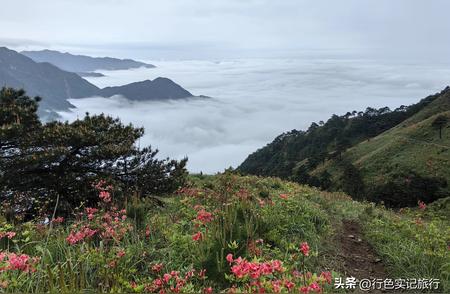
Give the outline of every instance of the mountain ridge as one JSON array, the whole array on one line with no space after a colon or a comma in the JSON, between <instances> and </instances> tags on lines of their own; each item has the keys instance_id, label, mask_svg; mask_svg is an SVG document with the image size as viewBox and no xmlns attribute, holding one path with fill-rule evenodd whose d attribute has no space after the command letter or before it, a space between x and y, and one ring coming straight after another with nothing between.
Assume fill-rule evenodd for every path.
<instances>
[{"instance_id":1,"label":"mountain ridge","mask_svg":"<svg viewBox=\"0 0 450 294\"><path fill-rule=\"evenodd\" d=\"M123 70L142 67L151 68L155 68L154 65L130 59L121 59L109 57L93 57L85 55L77 55L66 52L62 52L58 51L45 49L40 51L21 51L20 53L32 59L37 62L48 62L53 64L61 69L72 72L79 73L89 73L98 70Z\"/></svg>"},{"instance_id":2,"label":"mountain ridge","mask_svg":"<svg viewBox=\"0 0 450 294\"><path fill-rule=\"evenodd\" d=\"M65 71L50 63L46 62L36 62L30 58L6 47L0 47L0 86L6 86L25 89L30 96L39 96L42 98L41 105L39 112L40 116L48 116L54 119L57 111L65 111L75 107L66 99L73 99L91 97L95 96L108 97L116 95L121 95L130 100L142 101L151 100L183 99L193 97L191 93L180 86L168 78L157 78L152 81L148 80L129 84L117 87L109 87L102 89L84 79L77 74L72 72Z\"/></svg>"},{"instance_id":3,"label":"mountain ridge","mask_svg":"<svg viewBox=\"0 0 450 294\"><path fill-rule=\"evenodd\" d=\"M388 202L392 206L415 205L419 196L426 201L430 201L450 193L447 183L450 182L450 160L449 149L443 148L450 145L448 126L444 128L442 139L438 139L436 130L432 123L440 115L450 118L450 88L446 87L443 91L429 96L410 106L402 106L392 111L387 108L374 109L369 107L365 112L354 112L341 116L333 115L327 122L320 125L313 123L307 131L294 130L280 135L272 142L249 155L237 169L243 173L267 176L276 176L335 191L344 191L357 198ZM393 199L390 195L396 195Z\"/></svg>"}]
</instances>

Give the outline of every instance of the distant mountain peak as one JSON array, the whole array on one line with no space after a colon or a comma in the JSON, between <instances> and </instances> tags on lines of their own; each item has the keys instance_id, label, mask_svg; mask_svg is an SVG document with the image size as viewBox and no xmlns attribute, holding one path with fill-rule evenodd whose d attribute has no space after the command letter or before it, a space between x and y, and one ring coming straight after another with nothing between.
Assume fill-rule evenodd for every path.
<instances>
[{"instance_id":1,"label":"distant mountain peak","mask_svg":"<svg viewBox=\"0 0 450 294\"><path fill-rule=\"evenodd\" d=\"M99 70L123 70L142 67L150 68L154 68L154 65L130 59L121 59L109 57L94 57L83 55L76 55L66 52L62 52L46 49L39 51L23 51L20 53L31 58L37 62L49 62L66 71L75 72L87 73Z\"/></svg>"},{"instance_id":2,"label":"distant mountain peak","mask_svg":"<svg viewBox=\"0 0 450 294\"><path fill-rule=\"evenodd\" d=\"M131 100L142 101L151 101L173 99L180 99L194 97L191 93L180 86L168 78L160 77L153 80L145 80L117 87L109 87L101 89L82 78L76 73L65 71L49 62L36 62L32 59L15 51L4 47L0 47L0 87L5 86L25 89L30 96L38 96L42 97L39 110L41 115L46 116L49 112L54 116L56 111L66 110L75 107L66 100L72 98L83 98L96 96L109 97L116 95L121 95Z\"/></svg>"},{"instance_id":3,"label":"distant mountain peak","mask_svg":"<svg viewBox=\"0 0 450 294\"><path fill-rule=\"evenodd\" d=\"M121 95L131 100L144 101L151 100L174 99L180 99L194 97L191 93L169 79L164 77L158 77L152 81L148 79L143 81L135 82L123 86L107 87L99 91L101 97L110 97L114 95Z\"/></svg>"}]
</instances>

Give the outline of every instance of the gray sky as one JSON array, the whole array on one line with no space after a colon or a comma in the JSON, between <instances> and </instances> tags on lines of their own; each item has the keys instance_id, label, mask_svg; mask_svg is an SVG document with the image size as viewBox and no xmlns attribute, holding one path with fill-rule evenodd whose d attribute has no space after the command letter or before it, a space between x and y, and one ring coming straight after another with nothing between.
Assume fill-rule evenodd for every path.
<instances>
[{"instance_id":1,"label":"gray sky","mask_svg":"<svg viewBox=\"0 0 450 294\"><path fill-rule=\"evenodd\" d=\"M450 49L450 1L440 0L421 1L413 0L342 0L338 1L264 0L156 0L1 0L0 19L0 44L17 49L30 49L49 48L67 50L77 53L88 53L94 55L111 55L140 58L204 58L245 57L276 57L304 55L312 52L331 55L342 54L357 57L361 55L366 57L399 58L426 61L449 61Z\"/></svg>"}]
</instances>

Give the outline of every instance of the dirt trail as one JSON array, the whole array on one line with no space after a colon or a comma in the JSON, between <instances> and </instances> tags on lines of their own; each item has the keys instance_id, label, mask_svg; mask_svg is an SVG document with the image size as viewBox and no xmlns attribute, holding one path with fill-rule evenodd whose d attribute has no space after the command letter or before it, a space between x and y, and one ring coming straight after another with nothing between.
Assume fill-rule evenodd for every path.
<instances>
[{"instance_id":1,"label":"dirt trail","mask_svg":"<svg viewBox=\"0 0 450 294\"><path fill-rule=\"evenodd\" d=\"M387 276L386 271L383 264L373 249L368 242L364 240L360 225L355 221L344 220L343 223L343 232L339 238L339 242L341 247L340 257L342 258L346 276L348 277L352 276L359 279L368 278L386 278Z\"/></svg>"}]
</instances>

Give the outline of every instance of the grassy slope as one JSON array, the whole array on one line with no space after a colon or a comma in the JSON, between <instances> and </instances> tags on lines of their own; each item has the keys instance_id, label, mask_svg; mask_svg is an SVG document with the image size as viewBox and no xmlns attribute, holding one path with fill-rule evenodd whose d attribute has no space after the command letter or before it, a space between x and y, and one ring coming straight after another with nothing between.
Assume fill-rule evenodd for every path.
<instances>
[{"instance_id":1,"label":"grassy slope","mask_svg":"<svg viewBox=\"0 0 450 294\"><path fill-rule=\"evenodd\" d=\"M342 253L336 236L341 233L342 221L348 219L360 222L368 240L381 256L391 278L440 278L443 284L442 292L449 289L450 253L447 247L450 242L450 222L443 206L450 208L450 201L440 203L438 208L429 207L424 211L409 208L400 214L366 202L357 202L342 193L330 193L273 178L266 178L250 176L227 175L192 177L189 191L163 199L164 207L155 207L147 201L130 201L127 206L128 219L123 222L134 227L124 238L111 243L84 242L70 246L65 239L73 228L70 223L58 225L51 231L41 225L39 230L35 230L37 223L28 223L8 229L18 232L13 243L1 244L0 248L42 257L35 274L0 273L0 280L9 282L8 291L17 292L58 292L70 286L73 291L82 290L132 292L131 281L135 281L137 288L142 290L145 285L151 285L156 276L149 268L157 262L163 263L163 272L174 270L184 271L188 268L208 268L208 280L196 282L185 291L200 293L203 287L212 286L216 291L228 288L232 283L223 281L224 273L230 272L223 255L219 258L224 266L221 272L216 272L214 264L218 256L233 252L237 256L261 260L281 259L286 267L296 267L288 253L302 242L307 240L311 247L311 253L306 264L308 270L315 272L326 270L334 271L334 276L345 277L346 269L339 257ZM213 211L217 218L220 201L226 201L231 212L244 208L256 218L248 222L239 221L242 217L248 220L249 215L245 214L233 219L232 226L237 228L223 246L215 241L223 228L220 222L209 223L204 241L198 242L192 241L192 234L199 230L193 221L196 215L195 204L202 204L207 211ZM261 255L257 256L245 249L246 243L253 238L265 240ZM117 250L124 250L125 254L114 268L106 265L116 259ZM246 233L250 223L258 224L252 238ZM95 220L86 222L90 226L98 226ZM330 285L324 292L334 291ZM260 200L266 201L266 205L261 206ZM148 237L145 229L150 228ZM417 225L416 219L422 220ZM95 217L100 218L101 212Z\"/></svg>"},{"instance_id":2,"label":"grassy slope","mask_svg":"<svg viewBox=\"0 0 450 294\"><path fill-rule=\"evenodd\" d=\"M443 114L450 118L450 93L448 90L447 93L438 98L420 112L393 128L368 141L362 142L347 150L344 157L352 161L362 172L365 183L383 183L387 181L391 175L397 171L412 170L423 176L434 176L445 177L450 184L450 128L447 126L443 131L443 135L442 139L438 139L438 131L431 126L432 121L439 115ZM325 170L328 170L335 178L339 177L339 169L334 162L328 161L323 165L319 166L314 173Z\"/></svg>"}]
</instances>

